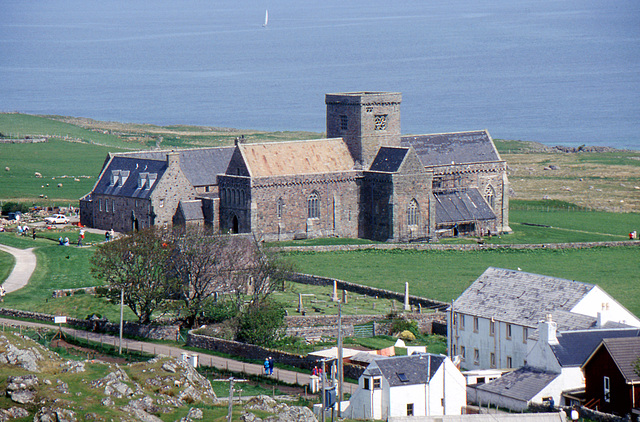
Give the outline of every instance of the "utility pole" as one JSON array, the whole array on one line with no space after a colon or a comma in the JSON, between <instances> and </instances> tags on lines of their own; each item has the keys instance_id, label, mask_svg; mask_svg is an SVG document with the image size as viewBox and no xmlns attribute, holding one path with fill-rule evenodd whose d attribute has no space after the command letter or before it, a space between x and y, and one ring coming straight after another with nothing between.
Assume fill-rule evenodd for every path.
<instances>
[{"instance_id":1,"label":"utility pole","mask_svg":"<svg viewBox=\"0 0 640 422\"><path fill-rule=\"evenodd\" d=\"M321 374L322 382L322 419L321 417L322 422L325 422L325 417L326 399L325 378L325 372L326 366L325 364L326 360L322 358L322 376Z\"/></svg>"},{"instance_id":2,"label":"utility pole","mask_svg":"<svg viewBox=\"0 0 640 422\"><path fill-rule=\"evenodd\" d=\"M228 379L230 383L229 388L228 410L228 416L227 420L228 422L232 422L232 417L233 397L233 392L234 378L232 377Z\"/></svg>"},{"instance_id":3,"label":"utility pole","mask_svg":"<svg viewBox=\"0 0 640 422\"><path fill-rule=\"evenodd\" d=\"M337 354L338 364L337 368L338 372L338 417L341 417L341 403L343 399L343 350L341 316L341 299L338 303L338 349Z\"/></svg>"},{"instance_id":4,"label":"utility pole","mask_svg":"<svg viewBox=\"0 0 640 422\"><path fill-rule=\"evenodd\" d=\"M122 354L122 347L123 327L123 310L124 290L124 285L121 289L121 301L120 312L120 316L119 345L119 354Z\"/></svg>"}]
</instances>

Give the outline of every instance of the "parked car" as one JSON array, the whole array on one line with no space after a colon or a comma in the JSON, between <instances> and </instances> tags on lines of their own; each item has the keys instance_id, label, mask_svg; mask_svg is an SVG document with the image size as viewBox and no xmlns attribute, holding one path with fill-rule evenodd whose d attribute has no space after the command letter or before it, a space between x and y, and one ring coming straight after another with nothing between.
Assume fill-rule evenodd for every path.
<instances>
[{"instance_id":1,"label":"parked car","mask_svg":"<svg viewBox=\"0 0 640 422\"><path fill-rule=\"evenodd\" d=\"M50 216L45 218L45 222L49 224L65 224L69 223L69 220L65 215L61 214L54 214Z\"/></svg>"}]
</instances>

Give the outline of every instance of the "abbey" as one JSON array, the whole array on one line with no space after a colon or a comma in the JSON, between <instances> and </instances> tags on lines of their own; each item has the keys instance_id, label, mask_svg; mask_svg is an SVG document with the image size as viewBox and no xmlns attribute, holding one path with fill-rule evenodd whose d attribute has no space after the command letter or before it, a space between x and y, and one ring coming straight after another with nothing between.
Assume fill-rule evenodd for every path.
<instances>
[{"instance_id":1,"label":"abbey","mask_svg":"<svg viewBox=\"0 0 640 422\"><path fill-rule=\"evenodd\" d=\"M266 241L321 237L356 237L387 241L417 241L449 236L508 232L508 183L506 166L487 131L401 136L400 115L401 94L389 92L355 92L326 94L326 139L285 142L257 143L236 142L236 146L168 151L147 151L109 154L93 190L80 200L81 223L89 227L126 232L154 225L201 224L216 232L251 233Z\"/></svg>"}]
</instances>

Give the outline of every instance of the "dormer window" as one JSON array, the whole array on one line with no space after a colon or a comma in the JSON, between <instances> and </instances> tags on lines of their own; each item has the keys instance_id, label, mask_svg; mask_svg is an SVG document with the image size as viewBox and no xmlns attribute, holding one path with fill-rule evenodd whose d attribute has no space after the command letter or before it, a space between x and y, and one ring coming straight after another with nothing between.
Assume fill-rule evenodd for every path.
<instances>
[{"instance_id":1,"label":"dormer window","mask_svg":"<svg viewBox=\"0 0 640 422\"><path fill-rule=\"evenodd\" d=\"M147 189L150 189L154 184L157 178L157 174L155 173L150 173L149 172L148 177Z\"/></svg>"},{"instance_id":2,"label":"dormer window","mask_svg":"<svg viewBox=\"0 0 640 422\"><path fill-rule=\"evenodd\" d=\"M144 189L147 183L148 173L139 173L138 178L138 189Z\"/></svg>"},{"instance_id":3,"label":"dormer window","mask_svg":"<svg viewBox=\"0 0 640 422\"><path fill-rule=\"evenodd\" d=\"M110 186L117 186L120 176L120 171L118 170L112 170L111 175L110 182Z\"/></svg>"}]
</instances>

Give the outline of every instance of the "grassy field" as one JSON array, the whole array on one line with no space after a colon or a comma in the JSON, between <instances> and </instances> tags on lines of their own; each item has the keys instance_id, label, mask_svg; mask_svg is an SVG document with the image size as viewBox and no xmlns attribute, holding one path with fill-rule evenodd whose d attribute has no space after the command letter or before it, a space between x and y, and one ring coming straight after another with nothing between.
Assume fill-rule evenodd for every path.
<instances>
[{"instance_id":1,"label":"grassy field","mask_svg":"<svg viewBox=\"0 0 640 422\"><path fill-rule=\"evenodd\" d=\"M485 250L470 252L448 251L431 251L371 250L316 253L310 252L290 252L285 255L293 261L301 272L339 279L403 293L405 282L409 282L411 294L448 302L457 297L490 266L512 269L520 268L524 271L597 284L636 315L640 316L640 290L637 286L640 269L640 250L634 246L613 248L569 249L565 250Z\"/></svg>"}]
</instances>

